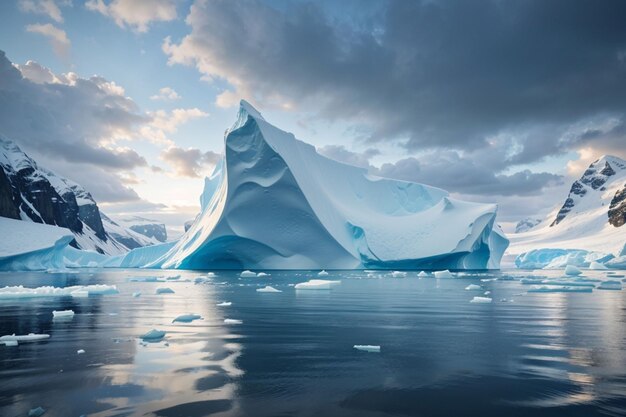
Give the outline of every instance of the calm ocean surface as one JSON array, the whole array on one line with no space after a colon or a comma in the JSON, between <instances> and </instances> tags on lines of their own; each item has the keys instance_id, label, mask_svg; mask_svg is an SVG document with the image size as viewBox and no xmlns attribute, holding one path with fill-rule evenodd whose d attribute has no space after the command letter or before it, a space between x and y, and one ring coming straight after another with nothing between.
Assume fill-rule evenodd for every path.
<instances>
[{"instance_id":1,"label":"calm ocean surface","mask_svg":"<svg viewBox=\"0 0 626 417\"><path fill-rule=\"evenodd\" d=\"M342 280L333 290L307 291L295 290L293 284L318 278L315 272L274 271L266 278L240 278L236 272L220 272L206 283L196 284L192 280L203 273L190 271L86 270L80 273L0 273L0 287L21 284L27 287L105 284L117 286L120 294L82 298L65 297L0 300L0 334L48 333L49 340L0 347L0 417L26 416L30 409L42 406L46 417L113 416L357 416L626 416L626 291L595 290L591 293L531 293L518 280L531 272L507 271L448 279L420 278L412 271L404 278L392 278L389 273L333 272L323 279ZM164 340L145 344L139 337L153 328L167 332ZM170 277L181 274L179 282L135 282L134 277ZM173 318L186 313L200 314L204 319L186 323L172 323ZM71 319L53 320L52 310L72 309L77 314ZM481 296L491 290L492 304L469 303L474 296ZM380 353L355 350L352 345L381 345ZM260 293L255 290L269 284L282 293ZM155 295L156 288L167 286L175 293ZM607 273L593 270L587 276L604 279ZM481 291L465 290L470 283L483 286ZM240 324L225 324L224 319L242 320ZM557 272L536 271L542 275L558 276ZM231 306L216 306L229 301Z\"/></svg>"}]
</instances>

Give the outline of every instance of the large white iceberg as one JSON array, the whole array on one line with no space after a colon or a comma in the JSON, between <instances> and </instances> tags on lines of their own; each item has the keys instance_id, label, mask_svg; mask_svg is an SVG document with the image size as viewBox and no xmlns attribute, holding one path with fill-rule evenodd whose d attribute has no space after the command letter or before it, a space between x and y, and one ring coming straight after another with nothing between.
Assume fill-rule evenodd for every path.
<instances>
[{"instance_id":1,"label":"large white iceberg","mask_svg":"<svg viewBox=\"0 0 626 417\"><path fill-rule=\"evenodd\" d=\"M497 205L471 203L454 199L444 190L420 184L371 176L366 170L332 160L318 154L314 147L271 125L249 104L242 100L236 123L225 133L225 154L212 176L206 180L204 193L201 198L201 213L181 239L165 254L142 266L169 268L198 269L214 268L221 269L472 269L499 268L501 258L509 242L495 223Z\"/></svg>"}]
</instances>

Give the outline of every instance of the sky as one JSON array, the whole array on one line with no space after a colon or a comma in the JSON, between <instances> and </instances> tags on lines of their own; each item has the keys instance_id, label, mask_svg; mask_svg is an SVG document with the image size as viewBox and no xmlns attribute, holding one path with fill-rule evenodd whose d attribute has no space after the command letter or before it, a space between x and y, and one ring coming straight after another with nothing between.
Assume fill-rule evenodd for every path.
<instances>
[{"instance_id":1,"label":"sky","mask_svg":"<svg viewBox=\"0 0 626 417\"><path fill-rule=\"evenodd\" d=\"M465 200L499 203L499 220L508 232L523 217L543 218L563 203L572 181L592 162L605 153L626 158L626 1L540 0L508 1L368 0L322 1L250 0L7 0L0 2L0 132L11 139L42 165L79 183L92 193L102 211L114 217L137 215L165 222L172 237L182 232L183 223L197 215L204 176L209 174L222 151L224 131L234 122L240 98L253 103L269 122L316 146L327 157L368 168L373 174L436 185Z\"/></svg>"}]
</instances>

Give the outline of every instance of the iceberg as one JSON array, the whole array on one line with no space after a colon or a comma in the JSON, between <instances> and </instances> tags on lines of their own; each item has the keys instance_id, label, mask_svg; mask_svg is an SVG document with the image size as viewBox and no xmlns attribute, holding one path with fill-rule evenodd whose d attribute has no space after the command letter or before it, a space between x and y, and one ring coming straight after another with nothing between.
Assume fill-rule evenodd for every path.
<instances>
[{"instance_id":1,"label":"iceberg","mask_svg":"<svg viewBox=\"0 0 626 417\"><path fill-rule=\"evenodd\" d=\"M341 281L324 280L320 280L314 279L316 280L310 280L306 282L296 284L294 288L298 290L329 290L333 287L341 283Z\"/></svg>"},{"instance_id":2,"label":"iceberg","mask_svg":"<svg viewBox=\"0 0 626 417\"><path fill-rule=\"evenodd\" d=\"M189 323L195 320L198 320L202 318L200 315L194 314L186 314L176 317L173 321L173 323L178 322Z\"/></svg>"},{"instance_id":3,"label":"iceberg","mask_svg":"<svg viewBox=\"0 0 626 417\"><path fill-rule=\"evenodd\" d=\"M375 353L380 352L381 348L380 346L376 345L354 345L353 348L359 350L369 352L373 352Z\"/></svg>"},{"instance_id":4,"label":"iceberg","mask_svg":"<svg viewBox=\"0 0 626 417\"><path fill-rule=\"evenodd\" d=\"M589 264L589 269L592 270L604 270L608 269L604 264L594 261Z\"/></svg>"},{"instance_id":5,"label":"iceberg","mask_svg":"<svg viewBox=\"0 0 626 417\"><path fill-rule=\"evenodd\" d=\"M444 270L442 271L435 271L434 273L434 277L438 279L443 278L454 278L453 274L448 270Z\"/></svg>"},{"instance_id":6,"label":"iceberg","mask_svg":"<svg viewBox=\"0 0 626 417\"><path fill-rule=\"evenodd\" d=\"M159 341L165 337L166 333L167 332L155 329L152 329L140 337L143 341L155 342Z\"/></svg>"},{"instance_id":7,"label":"iceberg","mask_svg":"<svg viewBox=\"0 0 626 417\"><path fill-rule=\"evenodd\" d=\"M482 290L482 287L479 285L474 284L470 284L464 289L470 291Z\"/></svg>"},{"instance_id":8,"label":"iceberg","mask_svg":"<svg viewBox=\"0 0 626 417\"><path fill-rule=\"evenodd\" d=\"M575 266L571 265L567 265L565 269L565 274L569 276L577 276L582 274L582 272Z\"/></svg>"},{"instance_id":9,"label":"iceberg","mask_svg":"<svg viewBox=\"0 0 626 417\"><path fill-rule=\"evenodd\" d=\"M255 291L259 292L264 293L278 293L282 292L282 291L270 286L267 286L263 288L259 288Z\"/></svg>"},{"instance_id":10,"label":"iceberg","mask_svg":"<svg viewBox=\"0 0 626 417\"><path fill-rule=\"evenodd\" d=\"M492 298L487 297L475 296L471 301L470 299L470 303L492 303Z\"/></svg>"},{"instance_id":11,"label":"iceberg","mask_svg":"<svg viewBox=\"0 0 626 417\"><path fill-rule=\"evenodd\" d=\"M402 271L393 271L391 274L392 277L397 278L402 278L407 276L407 273Z\"/></svg>"},{"instance_id":12,"label":"iceberg","mask_svg":"<svg viewBox=\"0 0 626 417\"><path fill-rule=\"evenodd\" d=\"M246 271L241 272L240 277L245 278L250 278L257 277L257 274L249 270L244 270Z\"/></svg>"},{"instance_id":13,"label":"iceberg","mask_svg":"<svg viewBox=\"0 0 626 417\"><path fill-rule=\"evenodd\" d=\"M421 278L430 276L427 272L423 271L421 271L417 274L419 275L417 276Z\"/></svg>"},{"instance_id":14,"label":"iceberg","mask_svg":"<svg viewBox=\"0 0 626 417\"><path fill-rule=\"evenodd\" d=\"M51 313L53 313L53 318L66 318L73 317L75 313L74 312L73 310L65 310L57 311L55 310Z\"/></svg>"},{"instance_id":15,"label":"iceberg","mask_svg":"<svg viewBox=\"0 0 626 417\"><path fill-rule=\"evenodd\" d=\"M85 352L85 350L83 349L78 349L76 353L80 355L80 354L84 354Z\"/></svg>"},{"instance_id":16,"label":"iceberg","mask_svg":"<svg viewBox=\"0 0 626 417\"><path fill-rule=\"evenodd\" d=\"M175 293L171 288L167 287L161 287L157 288L155 293L158 294L171 294Z\"/></svg>"},{"instance_id":17,"label":"iceberg","mask_svg":"<svg viewBox=\"0 0 626 417\"><path fill-rule=\"evenodd\" d=\"M147 260L146 267L193 269L336 269L497 269L509 242L496 223L497 205L472 203L454 199L444 190L421 184L377 177L369 174L366 170L329 159L317 153L314 147L298 140L294 136L271 125L248 102L242 101L236 122L224 134L225 152L211 176L205 180L205 189L201 197L201 212L185 234L163 255Z\"/></svg>"},{"instance_id":18,"label":"iceberg","mask_svg":"<svg viewBox=\"0 0 626 417\"><path fill-rule=\"evenodd\" d=\"M318 275L319 276L327 276L329 275L327 271L323 270L319 272Z\"/></svg>"},{"instance_id":19,"label":"iceberg","mask_svg":"<svg viewBox=\"0 0 626 417\"><path fill-rule=\"evenodd\" d=\"M50 335L46 334L40 334L30 333L26 335L5 335L0 337L0 343L15 342L22 342L37 341L44 340L50 338Z\"/></svg>"},{"instance_id":20,"label":"iceberg","mask_svg":"<svg viewBox=\"0 0 626 417\"><path fill-rule=\"evenodd\" d=\"M233 324L238 325L236 324L241 324L244 322L241 320L234 319L230 319L226 318L228 319L224 319L224 323L227 324Z\"/></svg>"}]
</instances>

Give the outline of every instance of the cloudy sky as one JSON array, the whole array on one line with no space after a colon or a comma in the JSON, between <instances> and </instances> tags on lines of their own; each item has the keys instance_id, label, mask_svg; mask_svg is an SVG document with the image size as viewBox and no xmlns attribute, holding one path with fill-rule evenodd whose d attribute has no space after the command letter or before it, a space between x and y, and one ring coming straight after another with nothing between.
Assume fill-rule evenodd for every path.
<instances>
[{"instance_id":1,"label":"cloudy sky","mask_svg":"<svg viewBox=\"0 0 626 417\"><path fill-rule=\"evenodd\" d=\"M175 234L197 211L203 176L209 173L221 151L224 130L233 122L240 97L249 100L274 124L311 143L329 157L369 168L375 174L439 186L465 199L500 203L500 219L508 229L521 218L544 216L564 200L571 182L591 161L606 153L626 158L626 1L537 0L476 2L425 0L421 1L347 0L342 1L230 0L8 0L0 3L0 130L43 165L87 187L105 212L113 215L136 214L164 221Z\"/></svg>"}]
</instances>

